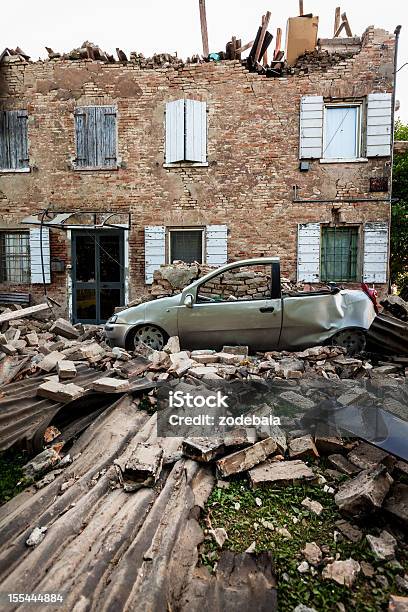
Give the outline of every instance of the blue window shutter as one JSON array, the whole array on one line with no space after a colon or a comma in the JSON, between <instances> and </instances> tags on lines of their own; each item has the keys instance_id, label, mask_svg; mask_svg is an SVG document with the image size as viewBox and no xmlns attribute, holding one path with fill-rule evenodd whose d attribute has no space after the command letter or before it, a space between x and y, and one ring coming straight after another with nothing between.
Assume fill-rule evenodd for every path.
<instances>
[{"instance_id":1,"label":"blue window shutter","mask_svg":"<svg viewBox=\"0 0 408 612\"><path fill-rule=\"evenodd\" d=\"M297 273L297 278L298 282L319 282L320 278L320 241L321 231L319 223L298 224L298 250Z\"/></svg>"},{"instance_id":2,"label":"blue window shutter","mask_svg":"<svg viewBox=\"0 0 408 612\"><path fill-rule=\"evenodd\" d=\"M322 158L323 127L323 116L324 102L322 96L303 96L301 100L300 117L300 159L305 159Z\"/></svg>"},{"instance_id":3,"label":"blue window shutter","mask_svg":"<svg viewBox=\"0 0 408 612\"><path fill-rule=\"evenodd\" d=\"M188 99L185 101L186 105L186 153L185 157L187 161L198 162L203 163L207 161L207 120L206 103Z\"/></svg>"},{"instance_id":4,"label":"blue window shutter","mask_svg":"<svg viewBox=\"0 0 408 612\"><path fill-rule=\"evenodd\" d=\"M376 94L369 94L367 100L367 149L366 153L367 157L386 156L390 156L391 152L391 134L392 112L392 95L389 93L378 93Z\"/></svg>"},{"instance_id":5,"label":"blue window shutter","mask_svg":"<svg viewBox=\"0 0 408 612\"><path fill-rule=\"evenodd\" d=\"M17 111L0 111L0 169L7 170L17 170L29 168L27 123L28 115L26 110L19 110Z\"/></svg>"},{"instance_id":6,"label":"blue window shutter","mask_svg":"<svg viewBox=\"0 0 408 612\"><path fill-rule=\"evenodd\" d=\"M153 277L154 271L160 268L160 266L165 264L166 254L166 230L164 226L145 226L145 283L150 285L153 281Z\"/></svg>"},{"instance_id":7,"label":"blue window shutter","mask_svg":"<svg viewBox=\"0 0 408 612\"><path fill-rule=\"evenodd\" d=\"M363 276L364 282L373 283L387 283L388 261L388 253L389 227L387 223L381 222L371 222L365 224L364 231L364 263Z\"/></svg>"},{"instance_id":8,"label":"blue window shutter","mask_svg":"<svg viewBox=\"0 0 408 612\"><path fill-rule=\"evenodd\" d=\"M43 284L43 278L41 258L41 242L40 238L41 234L41 227L36 227L31 229L30 230L30 255L31 277L31 284ZM50 266L50 243L49 228L43 226L42 231L42 247L45 279L45 281L48 285L51 281Z\"/></svg>"},{"instance_id":9,"label":"blue window shutter","mask_svg":"<svg viewBox=\"0 0 408 612\"><path fill-rule=\"evenodd\" d=\"M206 228L206 263L210 265L219 266L227 263L227 247L228 229L227 225L208 225Z\"/></svg>"},{"instance_id":10,"label":"blue window shutter","mask_svg":"<svg viewBox=\"0 0 408 612\"><path fill-rule=\"evenodd\" d=\"M182 99L166 103L165 130L165 159L166 163L172 163L184 161L185 157L185 100Z\"/></svg>"}]
</instances>

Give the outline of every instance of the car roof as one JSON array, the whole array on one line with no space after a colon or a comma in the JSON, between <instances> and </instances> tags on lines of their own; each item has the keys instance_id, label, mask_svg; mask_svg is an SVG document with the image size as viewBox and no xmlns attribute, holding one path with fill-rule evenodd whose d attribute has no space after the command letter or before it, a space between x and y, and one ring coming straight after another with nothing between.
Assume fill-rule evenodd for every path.
<instances>
[{"instance_id":1,"label":"car roof","mask_svg":"<svg viewBox=\"0 0 408 612\"><path fill-rule=\"evenodd\" d=\"M276 256L269 256L267 257L262 257L247 259L239 260L230 262L229 263L224 265L237 264L243 265L252 264L256 264L275 263L280 261L280 258Z\"/></svg>"}]
</instances>

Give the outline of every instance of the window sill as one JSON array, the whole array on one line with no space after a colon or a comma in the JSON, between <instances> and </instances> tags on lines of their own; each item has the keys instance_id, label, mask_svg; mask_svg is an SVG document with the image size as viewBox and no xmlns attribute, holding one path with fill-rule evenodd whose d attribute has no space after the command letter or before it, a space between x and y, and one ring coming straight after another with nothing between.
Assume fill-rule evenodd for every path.
<instances>
[{"instance_id":1,"label":"window sill","mask_svg":"<svg viewBox=\"0 0 408 612\"><path fill-rule=\"evenodd\" d=\"M196 167L208 167L210 163L206 162L176 162L174 163L164 163L163 166L165 168L175 168L179 167L183 168Z\"/></svg>"},{"instance_id":2,"label":"window sill","mask_svg":"<svg viewBox=\"0 0 408 612\"><path fill-rule=\"evenodd\" d=\"M25 168L17 169L0 169L0 173L3 174L25 173L29 173L31 172L31 168L29 167Z\"/></svg>"},{"instance_id":3,"label":"window sill","mask_svg":"<svg viewBox=\"0 0 408 612\"><path fill-rule=\"evenodd\" d=\"M320 159L320 163L323 164L345 163L359 163L368 162L368 158L353 158L349 159L341 158L326 159L322 158L324 159Z\"/></svg>"},{"instance_id":4,"label":"window sill","mask_svg":"<svg viewBox=\"0 0 408 612\"><path fill-rule=\"evenodd\" d=\"M72 165L72 169L77 172L104 172L117 171L122 167L119 165L114 166L96 167L77 167L79 166Z\"/></svg>"}]
</instances>

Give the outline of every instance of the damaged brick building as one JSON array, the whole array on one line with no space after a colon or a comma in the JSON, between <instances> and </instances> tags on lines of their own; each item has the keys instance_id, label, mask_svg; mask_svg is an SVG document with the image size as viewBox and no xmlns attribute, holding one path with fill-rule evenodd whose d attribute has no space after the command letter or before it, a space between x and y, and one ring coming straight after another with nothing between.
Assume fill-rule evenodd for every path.
<instances>
[{"instance_id":1,"label":"damaged brick building","mask_svg":"<svg viewBox=\"0 0 408 612\"><path fill-rule=\"evenodd\" d=\"M44 289L74 321L99 322L106 320L116 306L125 304L147 290L159 265L176 260L193 261L214 265L252 256L280 255L283 275L312 284L334 282L353 285L363 280L383 291L388 281L393 70L395 37L370 26L361 37L320 39L316 50L303 56L271 78L252 72L239 60L185 63L173 58L154 65L133 54L128 61L112 63L98 59L72 59L61 57L33 62L23 56L3 54L0 69L0 250L1 254L0 291L30 293L34 301L42 301Z\"/></svg>"}]
</instances>

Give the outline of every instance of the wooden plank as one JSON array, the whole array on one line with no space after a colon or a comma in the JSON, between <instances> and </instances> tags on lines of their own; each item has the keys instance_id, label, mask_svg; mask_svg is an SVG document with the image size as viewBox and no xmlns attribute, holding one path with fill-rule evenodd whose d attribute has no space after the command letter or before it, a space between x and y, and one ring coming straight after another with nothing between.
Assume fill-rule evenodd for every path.
<instances>
[{"instance_id":1,"label":"wooden plank","mask_svg":"<svg viewBox=\"0 0 408 612\"><path fill-rule=\"evenodd\" d=\"M266 50L263 56L263 65L266 67L268 64L268 55ZM265 20L265 16L262 16L262 25L263 25Z\"/></svg>"},{"instance_id":2,"label":"wooden plank","mask_svg":"<svg viewBox=\"0 0 408 612\"><path fill-rule=\"evenodd\" d=\"M346 13L344 12L341 16L342 20L346 30L346 33L348 37L352 37L352 31L350 27Z\"/></svg>"},{"instance_id":3,"label":"wooden plank","mask_svg":"<svg viewBox=\"0 0 408 612\"><path fill-rule=\"evenodd\" d=\"M23 318L46 311L50 308L48 304L40 304L15 311L9 312L4 313L0 315L0 324L14 320L22 319Z\"/></svg>"},{"instance_id":4,"label":"wooden plank","mask_svg":"<svg viewBox=\"0 0 408 612\"><path fill-rule=\"evenodd\" d=\"M254 42L255 41L250 41L250 42L236 49L236 53L239 54L244 52L253 46Z\"/></svg>"},{"instance_id":5,"label":"wooden plank","mask_svg":"<svg viewBox=\"0 0 408 612\"><path fill-rule=\"evenodd\" d=\"M335 38L338 37L341 32L345 27L345 23L343 21L337 30L334 35Z\"/></svg>"},{"instance_id":6,"label":"wooden plank","mask_svg":"<svg viewBox=\"0 0 408 612\"><path fill-rule=\"evenodd\" d=\"M304 4L303 0L299 0L299 15L302 16L304 15Z\"/></svg>"},{"instance_id":7,"label":"wooden plank","mask_svg":"<svg viewBox=\"0 0 408 612\"><path fill-rule=\"evenodd\" d=\"M336 36L336 33L339 28L340 24L340 7L336 7L335 11L334 30L334 36Z\"/></svg>"},{"instance_id":8,"label":"wooden plank","mask_svg":"<svg viewBox=\"0 0 408 612\"><path fill-rule=\"evenodd\" d=\"M268 26L270 21L271 13L269 10L266 14L262 25L261 32L256 50L254 60L256 62L258 62L266 32Z\"/></svg>"},{"instance_id":9,"label":"wooden plank","mask_svg":"<svg viewBox=\"0 0 408 612\"><path fill-rule=\"evenodd\" d=\"M205 0L199 0L200 19L201 25L202 40L203 48L203 53L204 57L208 57L209 53L208 33L206 13Z\"/></svg>"},{"instance_id":10,"label":"wooden plank","mask_svg":"<svg viewBox=\"0 0 408 612\"><path fill-rule=\"evenodd\" d=\"M276 33L276 39L275 48L273 56L273 59L276 60L281 50L282 33L282 29L281 28L277 28Z\"/></svg>"}]
</instances>

